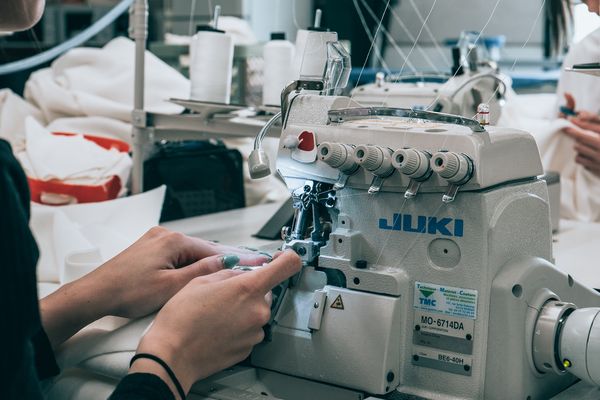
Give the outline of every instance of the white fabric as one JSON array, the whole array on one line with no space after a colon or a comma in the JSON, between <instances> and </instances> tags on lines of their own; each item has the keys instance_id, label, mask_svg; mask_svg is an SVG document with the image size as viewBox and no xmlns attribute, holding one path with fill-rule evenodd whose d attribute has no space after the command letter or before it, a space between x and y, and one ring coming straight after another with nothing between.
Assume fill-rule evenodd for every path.
<instances>
[{"instance_id":1,"label":"white fabric","mask_svg":"<svg viewBox=\"0 0 600 400\"><path fill-rule=\"evenodd\" d=\"M116 38L101 49L83 48L74 49L56 60L50 68L43 69L33 74L27 84L25 94L27 101L9 91L0 91L0 137L8 139L16 152L24 151L25 135L25 117L30 115L52 132L65 132L82 133L115 138L131 143L131 131L130 116L132 108L134 71L134 43L125 38ZM147 51L146 60L146 87L145 98L148 111L177 114L183 108L164 101L170 97L188 98L190 87L187 79ZM252 205L279 200L288 197L288 192L284 184L274 176L257 181L250 179L246 164L244 167L246 205ZM236 18L222 17L220 26L233 35L237 43L253 44L256 40L244 24L239 24ZM252 149L251 139L229 140L227 145L238 148L246 161ZM266 139L265 146L271 148L270 155L273 163L276 157L276 139Z\"/></svg>"},{"instance_id":2,"label":"white fabric","mask_svg":"<svg viewBox=\"0 0 600 400\"><path fill-rule=\"evenodd\" d=\"M80 117L60 118L51 122L45 128L52 132L73 132L113 138L115 138L125 142L131 145L131 134L132 128L131 124L112 118L96 116L91 116L87 117Z\"/></svg>"},{"instance_id":3,"label":"white fabric","mask_svg":"<svg viewBox=\"0 0 600 400\"><path fill-rule=\"evenodd\" d=\"M19 96L8 89L2 89L0 92L0 138L3 138L10 142L15 152L23 150L25 142L25 121L26 117L31 116L41 123L46 122L40 110L25 101Z\"/></svg>"},{"instance_id":4,"label":"white fabric","mask_svg":"<svg viewBox=\"0 0 600 400\"><path fill-rule=\"evenodd\" d=\"M576 100L576 109L589 111L595 113L600 111L600 78L585 74L563 71L561 75L557 89L557 106L556 111L558 114L558 106L565 104L564 93L568 92L572 94ZM566 67L571 67L576 64L595 62L600 61L600 29L597 29L571 48L564 60L563 65Z\"/></svg>"},{"instance_id":5,"label":"white fabric","mask_svg":"<svg viewBox=\"0 0 600 400\"><path fill-rule=\"evenodd\" d=\"M162 186L142 194L105 202L52 207L32 203L31 229L40 249L40 258L38 262L37 273L38 281L64 284L76 279L91 271L126 248L152 227L158 225L166 187Z\"/></svg>"},{"instance_id":6,"label":"white fabric","mask_svg":"<svg viewBox=\"0 0 600 400\"><path fill-rule=\"evenodd\" d=\"M562 133L563 128L572 125L568 121L558 118L558 107L565 104L564 93L569 92L575 97L577 110L600 111L600 78L581 74L563 71L560 77L557 94L529 95L512 96L503 111L498 125L525 130L533 135L538 145L545 170L559 172L561 176L561 218L585 221L600 221L600 178L575 162L574 140ZM576 64L597 61L600 57L600 28L572 47L565 59L564 66Z\"/></svg>"},{"instance_id":7,"label":"white fabric","mask_svg":"<svg viewBox=\"0 0 600 400\"><path fill-rule=\"evenodd\" d=\"M120 152L116 149L105 149L80 135L72 136L60 136L54 135L29 116L26 120L26 149L17 155L28 176L45 181L56 179L69 183L75 183L91 185L96 185L116 175L120 177L122 183L126 183L131 170L132 162L130 156L126 153Z\"/></svg>"},{"instance_id":8,"label":"white fabric","mask_svg":"<svg viewBox=\"0 0 600 400\"><path fill-rule=\"evenodd\" d=\"M131 121L131 112L133 108L134 56L134 42L120 36L107 44L102 49L88 48L76 48L57 59L50 68L40 70L31 75L25 89L25 98L40 109L48 122L62 117L79 116L100 116L118 119L122 121ZM178 113L182 111L181 107L166 101L170 97L186 98L189 94L190 88L189 81L179 73L151 53L146 53L145 109L151 112L170 113Z\"/></svg>"}]
</instances>

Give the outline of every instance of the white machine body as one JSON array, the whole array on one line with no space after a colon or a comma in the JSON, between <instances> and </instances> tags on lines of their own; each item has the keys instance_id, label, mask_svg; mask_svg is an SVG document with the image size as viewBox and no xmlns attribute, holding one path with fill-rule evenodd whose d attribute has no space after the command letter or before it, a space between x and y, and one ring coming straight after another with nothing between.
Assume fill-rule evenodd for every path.
<instances>
[{"instance_id":1,"label":"white machine body","mask_svg":"<svg viewBox=\"0 0 600 400\"><path fill-rule=\"evenodd\" d=\"M366 108L346 97L323 96L295 90L286 106L276 168L291 190L297 211L294 225L287 231L283 248L295 250L304 260L302 272L274 291L274 310L265 341L255 347L249 362L195 383L188 398L198 400L267 399L302 400L397 399L466 400L537 400L566 399L578 377L594 385L600 384L600 296L553 267L552 242L547 182L540 178L542 168L536 144L530 135L519 130L481 126L477 122L455 116L394 109ZM79 337L60 357L64 372L46 392L48 400L71 398L106 399L126 370L142 335L152 320L152 316L127 324L107 334ZM590 399L598 398L598 390L592 389Z\"/></svg>"},{"instance_id":2,"label":"white machine body","mask_svg":"<svg viewBox=\"0 0 600 400\"><path fill-rule=\"evenodd\" d=\"M584 305L600 305L599 295L562 274L553 265L547 182L538 178L543 172L536 145L531 135L518 130L470 125L463 119L441 122L446 117L433 115L427 120L377 115L376 110L364 118L365 109L345 97L298 95L292 100L282 132L277 164L278 171L302 207L283 247L295 249L306 261L302 274L289 286L273 319L269 339L255 348L251 358L253 366L376 395L395 394L394 398L457 399L548 399L576 381L572 374L558 375L535 367L532 354L534 328L540 309L552 298ZM387 160L403 149L414 149L431 156L431 174L419 182L412 196L404 196L414 182L410 168L379 174ZM315 217L304 238L297 226L312 194L324 201L332 226L325 241L315 233L324 216ZM315 148L291 148L282 144L310 135ZM358 168L327 152L337 148L341 157L352 153ZM394 159L391 165L402 166L405 159ZM312 154L300 158L299 152Z\"/></svg>"}]
</instances>

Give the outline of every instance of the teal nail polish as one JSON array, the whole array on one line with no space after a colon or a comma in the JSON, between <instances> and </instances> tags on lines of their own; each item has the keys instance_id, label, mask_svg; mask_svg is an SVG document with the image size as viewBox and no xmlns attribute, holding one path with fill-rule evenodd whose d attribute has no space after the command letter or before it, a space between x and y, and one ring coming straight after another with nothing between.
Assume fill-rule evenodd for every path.
<instances>
[{"instance_id":1,"label":"teal nail polish","mask_svg":"<svg viewBox=\"0 0 600 400\"><path fill-rule=\"evenodd\" d=\"M235 266L239 263L240 259L238 256L234 255L224 255L222 258L222 263L224 268L226 268L230 269Z\"/></svg>"},{"instance_id":2,"label":"teal nail polish","mask_svg":"<svg viewBox=\"0 0 600 400\"><path fill-rule=\"evenodd\" d=\"M259 254L264 256L268 258L270 262L273 258L272 255L268 253L264 252L259 252Z\"/></svg>"},{"instance_id":3,"label":"teal nail polish","mask_svg":"<svg viewBox=\"0 0 600 400\"><path fill-rule=\"evenodd\" d=\"M246 246L241 246L238 248L242 249L255 252L259 250L258 249Z\"/></svg>"}]
</instances>

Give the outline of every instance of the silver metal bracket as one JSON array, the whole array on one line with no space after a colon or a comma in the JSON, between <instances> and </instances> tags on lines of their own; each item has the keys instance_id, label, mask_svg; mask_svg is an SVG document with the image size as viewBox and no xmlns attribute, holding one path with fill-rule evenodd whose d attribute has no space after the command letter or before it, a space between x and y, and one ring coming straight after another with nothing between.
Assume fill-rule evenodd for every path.
<instances>
[{"instance_id":1,"label":"silver metal bracket","mask_svg":"<svg viewBox=\"0 0 600 400\"><path fill-rule=\"evenodd\" d=\"M333 188L335 190L340 190L344 188L345 187L350 176L344 173L340 172L337 180Z\"/></svg>"},{"instance_id":2,"label":"silver metal bracket","mask_svg":"<svg viewBox=\"0 0 600 400\"><path fill-rule=\"evenodd\" d=\"M400 108L378 107L367 107L363 108L351 108L332 110L328 111L329 123L341 123L349 120L368 117L397 117L417 119L456 125L465 126L471 129L471 131L479 133L486 132L485 128L476 120L454 115L441 113Z\"/></svg>"},{"instance_id":3,"label":"silver metal bracket","mask_svg":"<svg viewBox=\"0 0 600 400\"><path fill-rule=\"evenodd\" d=\"M309 315L308 328L312 331L316 331L320 329L321 325L322 318L326 303L327 293L323 290L317 290L314 292L313 303L313 307L312 307Z\"/></svg>"},{"instance_id":4,"label":"silver metal bracket","mask_svg":"<svg viewBox=\"0 0 600 400\"><path fill-rule=\"evenodd\" d=\"M140 128L146 128L148 125L148 116L145 110L133 110L132 113L132 122L133 126Z\"/></svg>"},{"instance_id":5,"label":"silver metal bracket","mask_svg":"<svg viewBox=\"0 0 600 400\"><path fill-rule=\"evenodd\" d=\"M386 178L378 177L380 176L375 176L371 183L371 185L367 192L370 194L374 194L379 193L384 183L385 179Z\"/></svg>"},{"instance_id":6,"label":"silver metal bracket","mask_svg":"<svg viewBox=\"0 0 600 400\"><path fill-rule=\"evenodd\" d=\"M300 257L304 264L309 264L313 262L319 255L320 246L312 240L292 240L282 245L282 251L290 249L297 253Z\"/></svg>"},{"instance_id":7,"label":"silver metal bracket","mask_svg":"<svg viewBox=\"0 0 600 400\"><path fill-rule=\"evenodd\" d=\"M410 199L416 196L421 185L422 181L418 181L413 179L411 179L409 183L408 187L404 195L405 199Z\"/></svg>"},{"instance_id":8,"label":"silver metal bracket","mask_svg":"<svg viewBox=\"0 0 600 400\"><path fill-rule=\"evenodd\" d=\"M450 203L454 201L458 192L461 186L459 185L458 185L453 184L449 185L447 190L445 194L443 195L442 200L443 203Z\"/></svg>"}]
</instances>

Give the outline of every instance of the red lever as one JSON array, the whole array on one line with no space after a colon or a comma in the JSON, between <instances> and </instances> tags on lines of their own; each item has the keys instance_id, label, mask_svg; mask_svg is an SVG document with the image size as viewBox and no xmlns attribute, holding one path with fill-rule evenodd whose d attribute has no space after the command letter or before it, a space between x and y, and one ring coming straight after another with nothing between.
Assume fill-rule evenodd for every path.
<instances>
[{"instance_id":1,"label":"red lever","mask_svg":"<svg viewBox=\"0 0 600 400\"><path fill-rule=\"evenodd\" d=\"M298 136L299 142L298 149L299 149L303 151L313 151L315 148L315 137L313 132L305 131L304 131Z\"/></svg>"}]
</instances>

